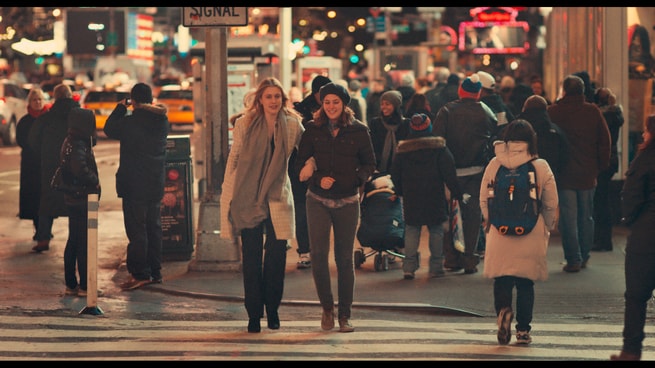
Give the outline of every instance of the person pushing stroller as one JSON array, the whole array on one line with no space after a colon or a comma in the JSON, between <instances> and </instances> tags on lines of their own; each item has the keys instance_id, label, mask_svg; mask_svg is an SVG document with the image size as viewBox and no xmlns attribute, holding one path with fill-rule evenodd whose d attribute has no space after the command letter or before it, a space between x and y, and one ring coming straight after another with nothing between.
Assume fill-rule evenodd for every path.
<instances>
[{"instance_id":1,"label":"person pushing stroller","mask_svg":"<svg viewBox=\"0 0 655 368\"><path fill-rule=\"evenodd\" d=\"M401 196L405 223L404 254L403 268L404 279L412 280L420 266L418 252L422 225L428 226L430 255L429 262L429 278L435 278L445 276L443 261L443 245L444 227L448 225L448 210L444 183L451 192L451 198L461 200L463 195L458 182L453 155L447 147L444 137L432 136L432 122L426 114L416 114L411 117L409 137L398 144L398 150L391 167L391 178L395 186L397 195Z\"/></svg>"}]
</instances>

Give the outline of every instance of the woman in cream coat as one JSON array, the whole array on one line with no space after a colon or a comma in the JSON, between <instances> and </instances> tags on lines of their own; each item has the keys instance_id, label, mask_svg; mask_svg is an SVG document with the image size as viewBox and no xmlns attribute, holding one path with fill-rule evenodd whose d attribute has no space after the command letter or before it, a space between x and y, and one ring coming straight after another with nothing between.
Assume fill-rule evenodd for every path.
<instances>
[{"instance_id":1,"label":"woman in cream coat","mask_svg":"<svg viewBox=\"0 0 655 368\"><path fill-rule=\"evenodd\" d=\"M221 238L228 239L241 238L242 268L244 280L244 303L249 317L248 332L257 333L261 331L260 322L265 308L269 329L280 329L278 310L283 292L288 240L295 237L294 204L287 168L290 155L299 144L303 129L300 115L288 107L288 96L277 78L266 78L259 85L254 93L253 103L241 117L234 122L233 143L228 156L220 201L220 214Z\"/></svg>"},{"instance_id":2,"label":"woman in cream coat","mask_svg":"<svg viewBox=\"0 0 655 368\"><path fill-rule=\"evenodd\" d=\"M495 156L486 167L480 190L480 204L487 230L483 277L494 279L494 306L499 320L498 340L500 344L508 344L511 338L511 322L513 317L512 300L513 287L517 288L516 308L517 328L517 342L526 344L531 342L530 334L534 299L534 281L548 279L547 251L550 234L557 224L558 197L555 178L546 160L537 158L537 147L536 134L529 121L518 119L509 124L505 130L503 140L494 143ZM542 204L537 224L529 234L522 236L510 236L500 234L497 228L486 224L488 217L488 203L489 195L488 184L493 180L500 165L513 169L534 158L536 172L537 192Z\"/></svg>"}]
</instances>

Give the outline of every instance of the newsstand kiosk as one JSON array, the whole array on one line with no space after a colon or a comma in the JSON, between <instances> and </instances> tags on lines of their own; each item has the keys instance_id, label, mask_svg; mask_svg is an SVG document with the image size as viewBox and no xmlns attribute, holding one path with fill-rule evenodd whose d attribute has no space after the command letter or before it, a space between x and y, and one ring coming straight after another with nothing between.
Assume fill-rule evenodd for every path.
<instances>
[{"instance_id":1,"label":"newsstand kiosk","mask_svg":"<svg viewBox=\"0 0 655 368\"><path fill-rule=\"evenodd\" d=\"M161 205L161 215L163 234L162 261L181 261L190 260L194 249L194 243L192 227L193 197L192 191L193 181L190 139L189 135L167 137L164 196Z\"/></svg>"}]
</instances>

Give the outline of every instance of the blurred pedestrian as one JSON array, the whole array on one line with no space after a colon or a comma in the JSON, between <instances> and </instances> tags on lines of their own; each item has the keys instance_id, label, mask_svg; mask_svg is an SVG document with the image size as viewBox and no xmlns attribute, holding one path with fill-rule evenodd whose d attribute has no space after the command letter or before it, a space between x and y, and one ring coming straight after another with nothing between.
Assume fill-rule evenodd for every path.
<instances>
[{"instance_id":1,"label":"blurred pedestrian","mask_svg":"<svg viewBox=\"0 0 655 368\"><path fill-rule=\"evenodd\" d=\"M504 102L501 95L496 90L496 82L494 76L484 71L480 71L477 73L480 78L482 85L480 96L480 101L485 103L495 114L498 122L497 126L501 129L515 119L514 115L508 106Z\"/></svg>"},{"instance_id":2,"label":"blurred pedestrian","mask_svg":"<svg viewBox=\"0 0 655 368\"><path fill-rule=\"evenodd\" d=\"M569 74L562 83L563 96L547 108L551 120L563 130L570 144L570 157L566 165L558 175L557 180L560 209L559 227L566 264L562 270L566 272L578 272L587 266L593 242L594 230L593 207L593 199L598 173L609 166L611 143L609 130L600 109L595 105L584 100L584 83L580 77Z\"/></svg>"},{"instance_id":3,"label":"blurred pedestrian","mask_svg":"<svg viewBox=\"0 0 655 368\"><path fill-rule=\"evenodd\" d=\"M278 310L283 296L287 246L289 240L295 237L294 206L291 184L287 169L289 157L299 143L303 132L302 117L294 110L288 108L288 97L279 80L269 77L260 82L255 92L253 103L235 125L233 146L228 156L220 201L221 237L227 239L239 237L241 241L245 307L249 318L247 332L256 333L261 331L260 321L265 309L269 329L280 329Z\"/></svg>"},{"instance_id":4,"label":"blurred pedestrian","mask_svg":"<svg viewBox=\"0 0 655 368\"><path fill-rule=\"evenodd\" d=\"M70 87L64 84L58 84L53 91L55 101L51 108L36 119L28 137L30 147L40 158L41 169L40 181L41 195L39 203L39 222L35 237L38 243L31 249L38 253L48 250L52 233L54 219L60 217L68 217L68 211L64 201L64 194L52 189L50 183L59 163L59 156L62 144L67 134L68 128L67 117L72 108L79 107L79 103L75 102Z\"/></svg>"},{"instance_id":5,"label":"blurred pedestrian","mask_svg":"<svg viewBox=\"0 0 655 368\"><path fill-rule=\"evenodd\" d=\"M569 159L570 145L568 139L562 129L551 121L550 117L547 111L548 103L542 96L536 95L531 95L525 102L522 111L517 118L525 120L531 124L537 135L537 144L539 157L545 159L548 163L556 179L567 163Z\"/></svg>"},{"instance_id":6,"label":"blurred pedestrian","mask_svg":"<svg viewBox=\"0 0 655 368\"><path fill-rule=\"evenodd\" d=\"M434 73L433 71L435 81L434 82L434 86L426 91L425 94L430 106L430 110L432 114L430 119L434 119L439 107L437 105L437 97L439 93L447 84L448 78L450 75L450 70L446 67L441 66L435 69Z\"/></svg>"},{"instance_id":7,"label":"blurred pedestrian","mask_svg":"<svg viewBox=\"0 0 655 368\"><path fill-rule=\"evenodd\" d=\"M624 118L622 106L616 102L616 97L612 91L608 87L597 88L595 95L595 103L600 109L604 117L610 133L611 141L611 150L609 167L600 171L597 177L597 182L596 189L594 193L594 242L591 251L613 251L612 233L614 213L616 212L610 202L610 185L612 177L618 172L619 165L618 150L618 141L620 130L624 123Z\"/></svg>"},{"instance_id":8,"label":"blurred pedestrian","mask_svg":"<svg viewBox=\"0 0 655 368\"><path fill-rule=\"evenodd\" d=\"M122 199L122 206L125 230L128 239L126 263L130 278L120 285L123 290L133 290L153 282L162 283L161 263L162 255L162 240L163 234L161 216L161 202L164 194L166 145L169 126L166 107L162 104L153 104L152 88L144 83L137 83L131 88L129 104L126 98L120 101L109 116L104 127L104 132L108 139L120 140L120 154L119 165L116 175L116 189L118 197ZM132 112L128 115L128 106L132 108Z\"/></svg>"},{"instance_id":9,"label":"blurred pedestrian","mask_svg":"<svg viewBox=\"0 0 655 368\"><path fill-rule=\"evenodd\" d=\"M530 86L532 90L534 95L538 95L542 97L547 103L547 105L551 105L552 103L548 97L546 97L546 93L544 89L543 82L543 80L537 75L533 75L530 79Z\"/></svg>"},{"instance_id":10,"label":"blurred pedestrian","mask_svg":"<svg viewBox=\"0 0 655 368\"><path fill-rule=\"evenodd\" d=\"M411 97L407 104L404 114L407 118L411 119L415 114L424 114L429 117L432 118L432 113L430 109L429 103L425 94L417 92Z\"/></svg>"},{"instance_id":11,"label":"blurred pedestrian","mask_svg":"<svg viewBox=\"0 0 655 368\"><path fill-rule=\"evenodd\" d=\"M361 109L362 113L362 117L361 121L365 124L367 124L367 120L368 116L366 99L363 97L361 89L361 83L358 79L354 79L349 82L348 87L352 99L355 99L359 101L359 105Z\"/></svg>"},{"instance_id":12,"label":"blurred pedestrian","mask_svg":"<svg viewBox=\"0 0 655 368\"><path fill-rule=\"evenodd\" d=\"M401 111L405 111L408 102L412 95L416 93L414 71L408 71L401 76L399 85L394 89L401 93L402 98L401 107Z\"/></svg>"},{"instance_id":13,"label":"blurred pedestrian","mask_svg":"<svg viewBox=\"0 0 655 368\"><path fill-rule=\"evenodd\" d=\"M460 77L455 73L453 73L448 76L446 86L437 94L433 109L431 105L431 111L435 119L439 111L446 103L457 100L459 97L458 92L460 84Z\"/></svg>"},{"instance_id":14,"label":"blurred pedestrian","mask_svg":"<svg viewBox=\"0 0 655 368\"><path fill-rule=\"evenodd\" d=\"M19 210L18 217L21 219L30 219L33 223L35 233L32 240L36 240L36 232L38 229L39 218L38 213L40 198L41 185L40 178L40 158L35 151L33 151L29 144L29 133L36 119L49 109L45 104L45 95L41 88L35 87L30 90L27 97L28 103L28 113L19 120L16 129L16 141L21 150L20 177L19 200Z\"/></svg>"},{"instance_id":15,"label":"blurred pedestrian","mask_svg":"<svg viewBox=\"0 0 655 368\"><path fill-rule=\"evenodd\" d=\"M370 89L366 95L367 115L366 121L369 125L371 120L379 115L380 111L380 99L383 93L391 89L388 85L385 78L375 78L371 83Z\"/></svg>"},{"instance_id":16,"label":"blurred pedestrian","mask_svg":"<svg viewBox=\"0 0 655 368\"><path fill-rule=\"evenodd\" d=\"M64 254L65 295L87 296L87 258L88 236L88 194L100 194L101 189L96 161L92 148L96 143L96 120L93 111L80 108L73 108L68 115L68 133L62 145L60 155L60 168L63 172L62 176L66 185L71 191L64 192L64 199L69 212L68 237Z\"/></svg>"},{"instance_id":17,"label":"blurred pedestrian","mask_svg":"<svg viewBox=\"0 0 655 368\"><path fill-rule=\"evenodd\" d=\"M368 125L375 155L377 171L382 174L388 174L397 148L398 142L406 138L409 132L409 119L404 116L402 108L402 95L397 90L392 90L384 92L380 98L380 108L378 112L379 115L369 121Z\"/></svg>"},{"instance_id":18,"label":"blurred pedestrian","mask_svg":"<svg viewBox=\"0 0 655 368\"><path fill-rule=\"evenodd\" d=\"M391 168L391 177L397 193L402 199L405 228L403 270L404 279L414 279L416 270L420 267L418 252L422 227L427 225L430 255L428 275L430 279L445 276L443 264L443 234L449 218L445 190L445 186L449 188L452 198L460 200L462 195L457 179L454 159L443 137L432 136L432 122L427 114L414 114L410 122L410 131L407 139L398 143L398 151Z\"/></svg>"},{"instance_id":19,"label":"blurred pedestrian","mask_svg":"<svg viewBox=\"0 0 655 368\"><path fill-rule=\"evenodd\" d=\"M308 231L307 227L306 202L307 183L300 181L297 174L293 172L297 154L297 148L294 149L289 159L288 168L288 173L290 178L293 193L295 214L295 226L298 260L296 265L297 269L306 269L311 268L311 257ZM305 97L301 102L294 105L295 110L301 114L303 127L306 127L307 123L314 119L314 114L321 106L319 89L332 81L328 78L318 74L312 81L311 85L312 90L311 94Z\"/></svg>"},{"instance_id":20,"label":"blurred pedestrian","mask_svg":"<svg viewBox=\"0 0 655 368\"><path fill-rule=\"evenodd\" d=\"M484 219L489 219L488 202L491 196L488 189L493 186L497 171L501 165L509 169L514 169L531 159L536 171L537 197L542 203L536 227L528 234L522 236L502 235L494 225L484 224L487 230L483 277L494 279L493 293L495 311L498 317L498 327L497 338L500 345L507 345L511 339L511 324L516 310L516 339L518 344L529 344L532 340L530 335L534 301L534 281L548 279L547 251L551 231L555 229L557 221L558 196L555 178L546 160L538 158L536 134L529 122L522 120L515 120L507 126L501 141L494 143L495 156L486 167L479 191L480 203ZM516 309L512 309L513 289L516 288Z\"/></svg>"},{"instance_id":21,"label":"blurred pedestrian","mask_svg":"<svg viewBox=\"0 0 655 368\"><path fill-rule=\"evenodd\" d=\"M458 92L459 99L449 102L440 109L436 116L434 127L434 134L445 138L448 146L452 153L456 163L458 179L462 192L471 196L465 204L462 200L460 205L465 247L464 253L457 252L452 243L452 237L448 233L444 247L445 267L453 271L460 271L463 267L465 274L472 274L478 271L479 256L476 251L481 230L482 216L479 204L479 192L484 169L493 155L493 144L497 127L496 115L487 105L479 101L482 84L477 74L472 74L461 83Z\"/></svg>"},{"instance_id":22,"label":"blurred pedestrian","mask_svg":"<svg viewBox=\"0 0 655 368\"><path fill-rule=\"evenodd\" d=\"M299 146L295 172L300 173L302 181L308 180L307 204L307 216L312 258L312 269L315 286L323 311L321 323L322 330L331 330L334 326L334 297L332 292L329 262L330 246L333 238L335 260L337 269L338 297L338 319L340 332L351 332L355 330L350 322L355 280L353 253L356 230L359 222L360 208L359 190L368 181L375 169L375 157L368 129L364 124L354 119L353 111L347 107L350 97L347 90L333 83L328 83L320 89L322 105L312 122L308 123ZM307 161L314 157L316 170L310 170L308 174L302 169Z\"/></svg>"},{"instance_id":23,"label":"blurred pedestrian","mask_svg":"<svg viewBox=\"0 0 655 368\"><path fill-rule=\"evenodd\" d=\"M625 250L625 307L624 311L623 342L620 354L611 356L611 360L640 360L645 336L644 330L649 302L652 298L655 287L655 228L653 224L655 220L655 159L655 115L650 115L646 119L643 131L643 142L639 146L639 151L627 170L621 194L621 203L623 218L623 223L629 227L630 232Z\"/></svg>"}]
</instances>

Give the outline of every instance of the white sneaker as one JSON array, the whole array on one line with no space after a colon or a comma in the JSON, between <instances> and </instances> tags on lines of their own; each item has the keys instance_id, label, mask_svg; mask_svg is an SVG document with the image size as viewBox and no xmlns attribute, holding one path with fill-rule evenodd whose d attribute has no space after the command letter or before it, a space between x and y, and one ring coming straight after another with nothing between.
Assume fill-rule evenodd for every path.
<instances>
[{"instance_id":1,"label":"white sneaker","mask_svg":"<svg viewBox=\"0 0 655 368\"><path fill-rule=\"evenodd\" d=\"M297 263L297 269L306 269L311 267L311 263L310 254L308 253L304 253L299 255L299 259Z\"/></svg>"}]
</instances>

